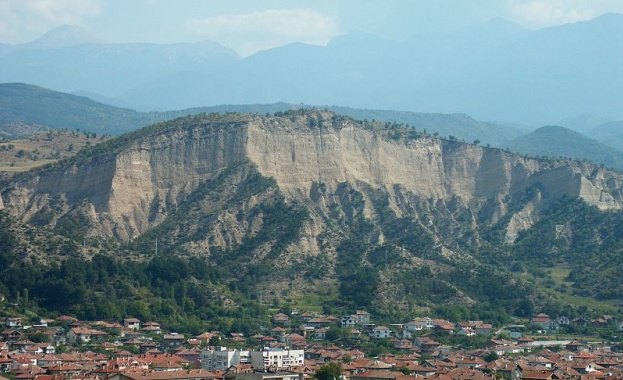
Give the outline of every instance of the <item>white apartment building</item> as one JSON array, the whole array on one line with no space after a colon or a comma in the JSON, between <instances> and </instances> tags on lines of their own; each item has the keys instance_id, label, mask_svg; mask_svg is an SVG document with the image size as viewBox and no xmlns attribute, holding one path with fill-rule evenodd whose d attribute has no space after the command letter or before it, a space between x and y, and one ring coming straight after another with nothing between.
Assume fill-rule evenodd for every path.
<instances>
[{"instance_id":1,"label":"white apartment building","mask_svg":"<svg viewBox=\"0 0 623 380\"><path fill-rule=\"evenodd\" d=\"M227 349L226 347L216 347L215 350L203 350L200 355L202 368L208 371L224 371L228 368L234 365L247 364L251 364L250 355L250 351L244 350Z\"/></svg>"},{"instance_id":2,"label":"white apartment building","mask_svg":"<svg viewBox=\"0 0 623 380\"><path fill-rule=\"evenodd\" d=\"M277 369L284 369L304 365L304 350L274 349L266 348L261 351L250 351L251 359L251 365L256 369L266 369L270 368Z\"/></svg>"}]
</instances>

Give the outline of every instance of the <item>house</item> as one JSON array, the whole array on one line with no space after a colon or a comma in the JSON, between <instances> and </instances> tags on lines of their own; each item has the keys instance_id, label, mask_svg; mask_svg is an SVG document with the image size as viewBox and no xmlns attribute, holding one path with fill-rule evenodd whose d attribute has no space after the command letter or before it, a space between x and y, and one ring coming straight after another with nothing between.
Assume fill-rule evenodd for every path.
<instances>
[{"instance_id":1,"label":"house","mask_svg":"<svg viewBox=\"0 0 623 380\"><path fill-rule=\"evenodd\" d=\"M289 323L289 318L286 314L282 313L278 313L278 314L273 315L273 322L276 324L284 325L288 325Z\"/></svg>"},{"instance_id":2,"label":"house","mask_svg":"<svg viewBox=\"0 0 623 380\"><path fill-rule=\"evenodd\" d=\"M597 328L603 328L608 327L609 322L610 321L606 319L602 317L602 318L591 319L591 326Z\"/></svg>"},{"instance_id":3,"label":"house","mask_svg":"<svg viewBox=\"0 0 623 380\"><path fill-rule=\"evenodd\" d=\"M528 370L526 371L522 371L521 378L524 380L552 380L558 377L555 377L553 371L544 371Z\"/></svg>"},{"instance_id":4,"label":"house","mask_svg":"<svg viewBox=\"0 0 623 380\"><path fill-rule=\"evenodd\" d=\"M13 342L11 346L13 348L18 350L22 352L26 352L29 347L35 346L35 343L29 340L18 340L20 341ZM36 354L41 352L33 352L31 351L30 353Z\"/></svg>"},{"instance_id":5,"label":"house","mask_svg":"<svg viewBox=\"0 0 623 380\"><path fill-rule=\"evenodd\" d=\"M361 336L361 331L357 329L348 329L346 333L347 336L353 339L359 339Z\"/></svg>"},{"instance_id":6,"label":"house","mask_svg":"<svg viewBox=\"0 0 623 380\"><path fill-rule=\"evenodd\" d=\"M525 326L523 325L515 324L513 325L508 325L502 330L506 333L513 339L520 339L523 335L523 331L525 330Z\"/></svg>"},{"instance_id":7,"label":"house","mask_svg":"<svg viewBox=\"0 0 623 380\"><path fill-rule=\"evenodd\" d=\"M13 329L7 329L0 333L0 339L11 342L13 342L24 339L25 335L21 332L17 330Z\"/></svg>"},{"instance_id":8,"label":"house","mask_svg":"<svg viewBox=\"0 0 623 380\"><path fill-rule=\"evenodd\" d=\"M9 328L18 328L22 327L22 319L20 318L15 318L7 317L5 320L5 326Z\"/></svg>"},{"instance_id":9,"label":"house","mask_svg":"<svg viewBox=\"0 0 623 380\"><path fill-rule=\"evenodd\" d=\"M341 326L343 327L347 327L351 328L355 326L356 324L356 320L354 316L352 315L348 315L341 318Z\"/></svg>"},{"instance_id":10,"label":"house","mask_svg":"<svg viewBox=\"0 0 623 380\"><path fill-rule=\"evenodd\" d=\"M428 317L423 317L425 318L416 318L412 321L405 324L405 328L412 330L433 329L436 325L435 321ZM421 326L421 328L414 328L418 326Z\"/></svg>"},{"instance_id":11,"label":"house","mask_svg":"<svg viewBox=\"0 0 623 380\"><path fill-rule=\"evenodd\" d=\"M128 328L126 329L138 330L141 328L140 324L140 320L139 320L135 318L125 318L123 321L123 327Z\"/></svg>"},{"instance_id":12,"label":"house","mask_svg":"<svg viewBox=\"0 0 623 380\"><path fill-rule=\"evenodd\" d=\"M405 328L401 328L403 329L399 329L396 333L395 336L400 339L412 339L413 336L411 331Z\"/></svg>"},{"instance_id":13,"label":"house","mask_svg":"<svg viewBox=\"0 0 623 380\"><path fill-rule=\"evenodd\" d=\"M304 375L302 374L287 372L270 371L266 372L243 372L229 371L224 374L224 380L304 380Z\"/></svg>"},{"instance_id":14,"label":"house","mask_svg":"<svg viewBox=\"0 0 623 380\"><path fill-rule=\"evenodd\" d=\"M307 346L307 343L305 339L302 335L294 333L293 333L285 335L283 340L285 343L291 346L298 346L303 347Z\"/></svg>"},{"instance_id":15,"label":"house","mask_svg":"<svg viewBox=\"0 0 623 380\"><path fill-rule=\"evenodd\" d=\"M450 324L439 324L435 326L435 332L442 335L448 335L453 334L454 330L454 325Z\"/></svg>"},{"instance_id":16,"label":"house","mask_svg":"<svg viewBox=\"0 0 623 380\"><path fill-rule=\"evenodd\" d=\"M140 345L139 348L141 354L144 354L151 351L157 350L158 346L154 343L147 342Z\"/></svg>"},{"instance_id":17,"label":"house","mask_svg":"<svg viewBox=\"0 0 623 380\"><path fill-rule=\"evenodd\" d=\"M486 336L491 335L492 325L487 323L484 323L480 322L482 323L477 323L472 327L476 335Z\"/></svg>"},{"instance_id":18,"label":"house","mask_svg":"<svg viewBox=\"0 0 623 380\"><path fill-rule=\"evenodd\" d=\"M555 320L557 321L559 325L567 325L571 324L571 320L568 317L564 316L560 316Z\"/></svg>"},{"instance_id":19,"label":"house","mask_svg":"<svg viewBox=\"0 0 623 380\"><path fill-rule=\"evenodd\" d=\"M283 340L286 334L286 329L285 329L281 327L276 327L270 330L270 336L271 336L281 341Z\"/></svg>"},{"instance_id":20,"label":"house","mask_svg":"<svg viewBox=\"0 0 623 380\"><path fill-rule=\"evenodd\" d=\"M159 323L151 321L149 322L145 322L142 326L141 330L145 332L150 332L156 334L161 334L162 332L161 328Z\"/></svg>"},{"instance_id":21,"label":"house","mask_svg":"<svg viewBox=\"0 0 623 380\"><path fill-rule=\"evenodd\" d=\"M482 367L486 365L487 363L482 359L478 357L464 357L466 358L461 358L458 360L453 361L456 366L459 367L464 367L473 369Z\"/></svg>"},{"instance_id":22,"label":"house","mask_svg":"<svg viewBox=\"0 0 623 380\"><path fill-rule=\"evenodd\" d=\"M367 312L363 310L357 310L356 312L353 316L357 324L361 325L370 323L370 314Z\"/></svg>"},{"instance_id":23,"label":"house","mask_svg":"<svg viewBox=\"0 0 623 380\"><path fill-rule=\"evenodd\" d=\"M13 360L7 357L1 356L0 357L0 373L5 373L10 371L11 364L13 363Z\"/></svg>"},{"instance_id":24,"label":"house","mask_svg":"<svg viewBox=\"0 0 623 380\"><path fill-rule=\"evenodd\" d=\"M168 351L173 350L181 346L184 342L185 338L183 334L173 333L169 333L171 334L164 334L163 339L162 346L163 350Z\"/></svg>"},{"instance_id":25,"label":"house","mask_svg":"<svg viewBox=\"0 0 623 380\"><path fill-rule=\"evenodd\" d=\"M384 326L376 326L371 330L370 335L370 337L375 338L389 338L391 335L391 331L388 327Z\"/></svg>"},{"instance_id":26,"label":"house","mask_svg":"<svg viewBox=\"0 0 623 380\"><path fill-rule=\"evenodd\" d=\"M574 351L576 352L580 351L584 348L584 344L583 344L576 340L573 340L565 345L565 348L570 351Z\"/></svg>"},{"instance_id":27,"label":"house","mask_svg":"<svg viewBox=\"0 0 623 380\"><path fill-rule=\"evenodd\" d=\"M100 338L106 335L106 333L88 328L82 327L73 327L67 332L66 337L67 341L72 344L81 343L86 343L90 342L93 338Z\"/></svg>"},{"instance_id":28,"label":"house","mask_svg":"<svg viewBox=\"0 0 623 380\"><path fill-rule=\"evenodd\" d=\"M458 331L456 333L457 336L467 336L469 337L474 336L477 334L469 327L460 327Z\"/></svg>"},{"instance_id":29,"label":"house","mask_svg":"<svg viewBox=\"0 0 623 380\"><path fill-rule=\"evenodd\" d=\"M616 325L617 330L622 331L623 331L623 321L619 321Z\"/></svg>"},{"instance_id":30,"label":"house","mask_svg":"<svg viewBox=\"0 0 623 380\"><path fill-rule=\"evenodd\" d=\"M326 338L326 334L328 330L328 328L324 327L323 328L319 328L314 330L314 339L317 340L323 340Z\"/></svg>"},{"instance_id":31,"label":"house","mask_svg":"<svg viewBox=\"0 0 623 380\"><path fill-rule=\"evenodd\" d=\"M326 327L330 326L333 322L333 320L325 317L316 317L307 321L307 325L315 327L315 328Z\"/></svg>"},{"instance_id":32,"label":"house","mask_svg":"<svg viewBox=\"0 0 623 380\"><path fill-rule=\"evenodd\" d=\"M197 370L177 371L151 371L147 370L127 371L114 374L107 378L107 380L213 380L217 376L213 373L202 369L195 369Z\"/></svg>"},{"instance_id":33,"label":"house","mask_svg":"<svg viewBox=\"0 0 623 380\"><path fill-rule=\"evenodd\" d=\"M533 317L530 322L532 325L546 332L557 332L559 328L558 321L552 320L547 314L541 313Z\"/></svg>"}]
</instances>

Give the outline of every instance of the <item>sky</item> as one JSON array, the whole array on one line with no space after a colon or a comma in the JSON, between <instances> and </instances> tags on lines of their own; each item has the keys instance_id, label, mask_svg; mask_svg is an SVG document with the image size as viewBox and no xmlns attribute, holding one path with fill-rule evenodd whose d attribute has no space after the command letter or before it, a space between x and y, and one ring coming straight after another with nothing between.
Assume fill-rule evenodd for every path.
<instances>
[{"instance_id":1,"label":"sky","mask_svg":"<svg viewBox=\"0 0 623 380\"><path fill-rule=\"evenodd\" d=\"M54 27L67 24L82 26L99 39L112 43L138 42L149 43L179 43L212 40L232 49L242 56L247 56L261 50L296 42L324 45L334 37L355 31L360 31L399 41L419 33L432 33L457 30L479 24L495 18L503 18L530 29L534 29L591 19L607 12L623 13L623 0L219 0L0 0L0 43L15 44L32 41Z\"/></svg>"}]
</instances>

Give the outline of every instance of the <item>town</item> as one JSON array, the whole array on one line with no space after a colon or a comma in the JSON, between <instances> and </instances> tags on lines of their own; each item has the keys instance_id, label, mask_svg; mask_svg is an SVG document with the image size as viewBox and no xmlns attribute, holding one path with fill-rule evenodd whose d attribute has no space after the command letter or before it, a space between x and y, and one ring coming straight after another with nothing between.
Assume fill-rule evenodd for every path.
<instances>
[{"instance_id":1,"label":"town","mask_svg":"<svg viewBox=\"0 0 623 380\"><path fill-rule=\"evenodd\" d=\"M572 339L552 339L564 326L581 325L615 332L623 330L623 323L610 316L588 320L581 318L551 317L542 313L535 315L526 323L494 328L491 324L481 321L452 321L422 317L403 323L393 323L386 326L374 324L372 315L364 310L357 310L354 314L338 317L292 311L289 315L281 312L272 315L272 324L265 333L248 336L238 333L205 332L195 337L163 330L159 323L129 317L117 322L94 321L87 322L65 315L52 319L42 319L30 325L20 317L6 317L0 339L0 379L47 380L75 379L86 380L299 380L315 378L322 380L410 380L415 378L448 379L623 379L623 354L618 346L598 340ZM384 349L366 352L364 342L379 342Z\"/></svg>"}]
</instances>

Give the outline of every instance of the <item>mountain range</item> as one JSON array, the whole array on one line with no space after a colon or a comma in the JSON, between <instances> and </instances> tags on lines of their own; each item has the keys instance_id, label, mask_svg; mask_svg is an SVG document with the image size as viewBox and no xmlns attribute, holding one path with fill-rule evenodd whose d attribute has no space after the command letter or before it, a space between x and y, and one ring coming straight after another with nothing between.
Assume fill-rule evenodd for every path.
<instances>
[{"instance_id":1,"label":"mountain range","mask_svg":"<svg viewBox=\"0 0 623 380\"><path fill-rule=\"evenodd\" d=\"M0 45L0 82L26 82L60 91L87 94L115 105L152 110L165 110L225 104L260 104L282 102L294 104L337 105L358 108L390 109L440 113L465 113L482 120L495 120L539 126L584 114L600 115L611 120L623 120L621 88L623 84L620 68L623 62L623 15L610 13L588 21L530 31L500 19L455 33L413 36L405 41L397 42L358 32L334 38L326 47L297 43L260 52L241 59L233 51L212 42L170 45L102 43L83 30L67 27L52 31L35 42L21 45Z\"/></svg>"}]
</instances>

